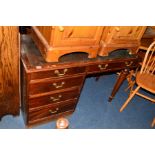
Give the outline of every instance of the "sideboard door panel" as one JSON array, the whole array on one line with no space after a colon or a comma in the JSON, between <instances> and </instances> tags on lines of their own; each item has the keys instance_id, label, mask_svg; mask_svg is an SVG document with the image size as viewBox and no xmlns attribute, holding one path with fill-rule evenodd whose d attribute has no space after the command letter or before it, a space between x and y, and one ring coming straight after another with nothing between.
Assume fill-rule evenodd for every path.
<instances>
[{"instance_id":1,"label":"sideboard door panel","mask_svg":"<svg viewBox=\"0 0 155 155\"><path fill-rule=\"evenodd\" d=\"M64 26L62 31L59 27L55 27L54 34L54 36L56 36L53 40L53 45L54 47L61 46L59 47L70 46L91 46L98 45L102 34L103 27L97 26Z\"/></svg>"},{"instance_id":2,"label":"sideboard door panel","mask_svg":"<svg viewBox=\"0 0 155 155\"><path fill-rule=\"evenodd\" d=\"M130 54L136 53L139 47L141 38L144 33L146 29L146 26L107 26L106 28L105 26L103 33L101 41L101 47L99 53L98 51L98 55L102 56L106 56L111 52L118 49L128 49L130 52Z\"/></svg>"},{"instance_id":3,"label":"sideboard door panel","mask_svg":"<svg viewBox=\"0 0 155 155\"><path fill-rule=\"evenodd\" d=\"M143 30L144 28L145 30L145 27L139 26L118 26L120 27L115 27L116 34L114 36L113 34L113 39L123 39L128 41L131 40L135 41L135 40L139 41L140 37L140 35L144 33Z\"/></svg>"},{"instance_id":4,"label":"sideboard door panel","mask_svg":"<svg viewBox=\"0 0 155 155\"><path fill-rule=\"evenodd\" d=\"M141 38L146 28L147 27L141 26L114 26L109 28L108 36L106 42L113 43L126 43L126 44L130 42L134 42L135 43L139 42L139 41Z\"/></svg>"},{"instance_id":5,"label":"sideboard door panel","mask_svg":"<svg viewBox=\"0 0 155 155\"><path fill-rule=\"evenodd\" d=\"M7 114L18 115L19 113L19 52L18 45L19 47L18 32L18 28L14 26L0 26L0 118L5 115Z\"/></svg>"}]
</instances>

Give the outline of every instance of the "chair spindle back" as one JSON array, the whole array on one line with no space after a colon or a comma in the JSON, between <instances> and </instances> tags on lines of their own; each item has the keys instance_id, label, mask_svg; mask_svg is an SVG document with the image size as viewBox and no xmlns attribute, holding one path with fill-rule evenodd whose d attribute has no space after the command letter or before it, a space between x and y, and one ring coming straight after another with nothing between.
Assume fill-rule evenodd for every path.
<instances>
[{"instance_id":1,"label":"chair spindle back","mask_svg":"<svg viewBox=\"0 0 155 155\"><path fill-rule=\"evenodd\" d=\"M153 74L155 73L155 41L153 42L152 42L147 51L144 58L140 72L140 73L144 73Z\"/></svg>"}]
</instances>

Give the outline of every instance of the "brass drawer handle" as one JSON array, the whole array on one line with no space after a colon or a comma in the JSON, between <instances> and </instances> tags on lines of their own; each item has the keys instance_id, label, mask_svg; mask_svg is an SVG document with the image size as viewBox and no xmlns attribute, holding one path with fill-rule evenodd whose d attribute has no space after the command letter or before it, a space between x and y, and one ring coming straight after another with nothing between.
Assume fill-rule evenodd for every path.
<instances>
[{"instance_id":1,"label":"brass drawer handle","mask_svg":"<svg viewBox=\"0 0 155 155\"><path fill-rule=\"evenodd\" d=\"M63 26L59 26L59 31L62 32L64 31L64 27Z\"/></svg>"},{"instance_id":2,"label":"brass drawer handle","mask_svg":"<svg viewBox=\"0 0 155 155\"><path fill-rule=\"evenodd\" d=\"M103 64L105 65L98 65L99 69L102 70L107 68L108 66L108 64Z\"/></svg>"},{"instance_id":3,"label":"brass drawer handle","mask_svg":"<svg viewBox=\"0 0 155 155\"><path fill-rule=\"evenodd\" d=\"M50 99L50 100L55 101L59 101L62 97L62 95L58 95L58 97L56 98L51 96Z\"/></svg>"},{"instance_id":4,"label":"brass drawer handle","mask_svg":"<svg viewBox=\"0 0 155 155\"><path fill-rule=\"evenodd\" d=\"M63 86L65 83L66 82L61 82L61 84L59 86L57 83L53 83L53 86L57 89L63 87Z\"/></svg>"},{"instance_id":5,"label":"brass drawer handle","mask_svg":"<svg viewBox=\"0 0 155 155\"><path fill-rule=\"evenodd\" d=\"M55 70L54 73L59 77L64 76L68 70L69 69L64 69L62 74L61 72L60 74L59 70Z\"/></svg>"},{"instance_id":6,"label":"brass drawer handle","mask_svg":"<svg viewBox=\"0 0 155 155\"><path fill-rule=\"evenodd\" d=\"M54 110L49 110L50 113L53 114L58 112L59 108L57 108L53 111Z\"/></svg>"},{"instance_id":7,"label":"brass drawer handle","mask_svg":"<svg viewBox=\"0 0 155 155\"><path fill-rule=\"evenodd\" d=\"M126 67L127 66L131 66L133 63L133 61L128 62L130 61L125 62Z\"/></svg>"}]
</instances>

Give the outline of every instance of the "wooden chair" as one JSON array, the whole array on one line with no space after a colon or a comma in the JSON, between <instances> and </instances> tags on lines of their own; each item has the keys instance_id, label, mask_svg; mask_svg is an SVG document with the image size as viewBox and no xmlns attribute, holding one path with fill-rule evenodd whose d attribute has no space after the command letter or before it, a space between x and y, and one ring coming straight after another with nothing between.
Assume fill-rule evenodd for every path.
<instances>
[{"instance_id":1,"label":"wooden chair","mask_svg":"<svg viewBox=\"0 0 155 155\"><path fill-rule=\"evenodd\" d=\"M138 86L136 88L131 94L125 102L121 108L120 111L121 113L124 110L130 101L134 96L135 94L140 96L153 102L153 103L155 102L155 98L152 98L147 96L143 94L138 92L140 88L142 88L154 94L155 94L155 51L154 53L155 49L155 40L149 47L145 55L144 59L142 63L142 66L140 70L136 75L136 83Z\"/></svg>"}]
</instances>

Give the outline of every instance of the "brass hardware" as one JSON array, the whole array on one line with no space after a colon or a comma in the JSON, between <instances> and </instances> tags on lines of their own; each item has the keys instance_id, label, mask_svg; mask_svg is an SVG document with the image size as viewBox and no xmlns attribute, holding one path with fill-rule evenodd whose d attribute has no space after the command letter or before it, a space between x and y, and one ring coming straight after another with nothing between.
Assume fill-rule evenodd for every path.
<instances>
[{"instance_id":1,"label":"brass hardware","mask_svg":"<svg viewBox=\"0 0 155 155\"><path fill-rule=\"evenodd\" d=\"M102 70L107 68L108 66L108 64L103 64L105 65L98 65L99 69Z\"/></svg>"},{"instance_id":2,"label":"brass hardware","mask_svg":"<svg viewBox=\"0 0 155 155\"><path fill-rule=\"evenodd\" d=\"M127 66L131 66L133 63L133 61L128 62L130 61L125 62L126 67Z\"/></svg>"},{"instance_id":3,"label":"brass hardware","mask_svg":"<svg viewBox=\"0 0 155 155\"><path fill-rule=\"evenodd\" d=\"M120 28L119 27L115 27L115 29L118 33L120 30Z\"/></svg>"},{"instance_id":4,"label":"brass hardware","mask_svg":"<svg viewBox=\"0 0 155 155\"><path fill-rule=\"evenodd\" d=\"M54 73L58 76L60 77L65 75L68 70L69 69L64 69L62 74L61 72L60 74L59 70L55 70Z\"/></svg>"},{"instance_id":5,"label":"brass hardware","mask_svg":"<svg viewBox=\"0 0 155 155\"><path fill-rule=\"evenodd\" d=\"M56 98L51 96L50 99L50 100L55 101L57 101L61 99L62 97L62 95L58 95L58 97Z\"/></svg>"},{"instance_id":6,"label":"brass hardware","mask_svg":"<svg viewBox=\"0 0 155 155\"><path fill-rule=\"evenodd\" d=\"M53 86L57 89L63 87L63 86L65 83L66 82L61 82L61 84L59 86L57 83L53 83Z\"/></svg>"},{"instance_id":7,"label":"brass hardware","mask_svg":"<svg viewBox=\"0 0 155 155\"><path fill-rule=\"evenodd\" d=\"M64 27L63 26L59 26L59 31L62 32L64 31Z\"/></svg>"},{"instance_id":8,"label":"brass hardware","mask_svg":"<svg viewBox=\"0 0 155 155\"><path fill-rule=\"evenodd\" d=\"M133 54L131 49L126 50L128 51L129 55L132 55Z\"/></svg>"},{"instance_id":9,"label":"brass hardware","mask_svg":"<svg viewBox=\"0 0 155 155\"><path fill-rule=\"evenodd\" d=\"M129 55L132 55L133 54L131 50L129 51Z\"/></svg>"},{"instance_id":10,"label":"brass hardware","mask_svg":"<svg viewBox=\"0 0 155 155\"><path fill-rule=\"evenodd\" d=\"M57 108L53 111L54 110L49 110L50 113L53 114L58 112L59 108Z\"/></svg>"}]
</instances>

